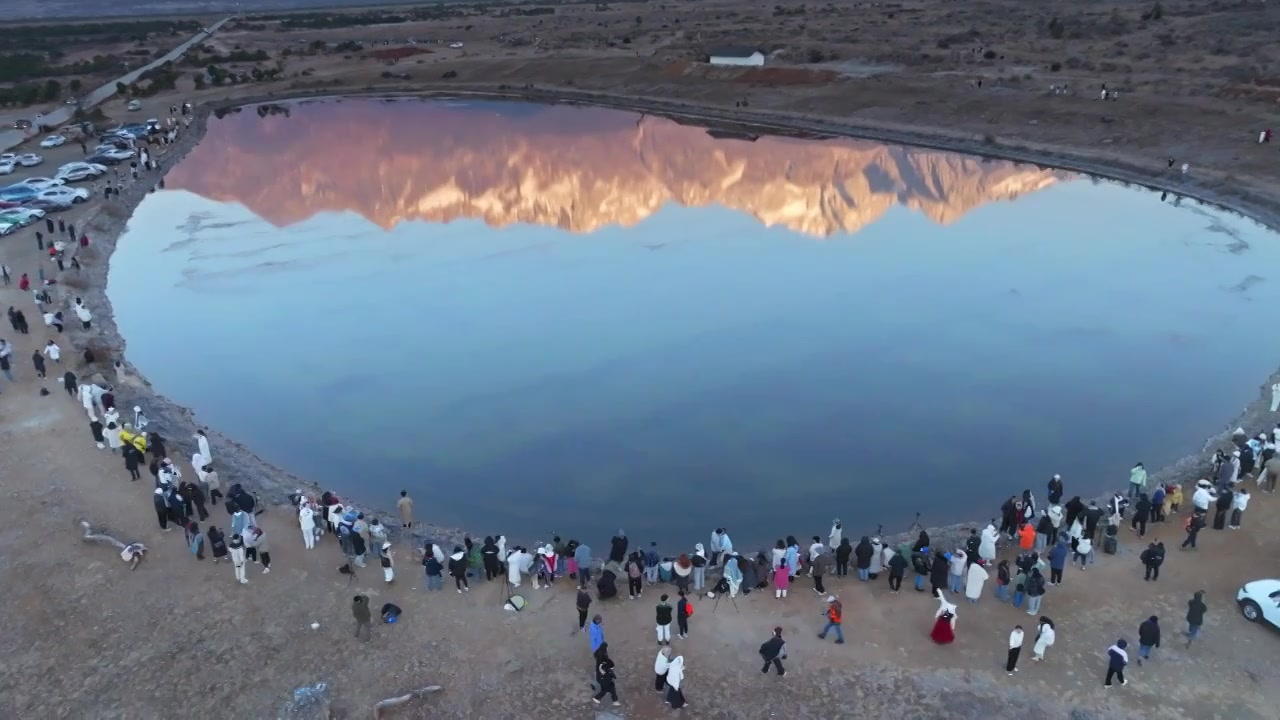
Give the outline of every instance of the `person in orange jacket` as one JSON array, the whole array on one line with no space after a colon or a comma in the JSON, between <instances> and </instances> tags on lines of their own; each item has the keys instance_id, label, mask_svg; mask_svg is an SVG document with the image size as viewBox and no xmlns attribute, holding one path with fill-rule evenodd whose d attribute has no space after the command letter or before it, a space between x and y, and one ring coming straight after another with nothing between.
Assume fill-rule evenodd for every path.
<instances>
[{"instance_id":1,"label":"person in orange jacket","mask_svg":"<svg viewBox=\"0 0 1280 720\"><path fill-rule=\"evenodd\" d=\"M1029 551L1033 549L1035 542L1035 528L1028 522L1023 522L1018 531L1019 547L1025 551Z\"/></svg>"}]
</instances>

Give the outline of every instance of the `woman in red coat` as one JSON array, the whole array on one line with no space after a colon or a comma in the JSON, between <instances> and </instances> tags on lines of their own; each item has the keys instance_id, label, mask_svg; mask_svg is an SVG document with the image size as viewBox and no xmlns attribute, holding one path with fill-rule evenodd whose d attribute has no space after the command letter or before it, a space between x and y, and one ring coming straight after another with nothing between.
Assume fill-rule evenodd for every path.
<instances>
[{"instance_id":1,"label":"woman in red coat","mask_svg":"<svg viewBox=\"0 0 1280 720\"><path fill-rule=\"evenodd\" d=\"M938 590L937 595L940 603L940 607L935 614L935 622L930 635L934 642L941 645L950 644L955 640L956 606L948 602L942 592Z\"/></svg>"}]
</instances>

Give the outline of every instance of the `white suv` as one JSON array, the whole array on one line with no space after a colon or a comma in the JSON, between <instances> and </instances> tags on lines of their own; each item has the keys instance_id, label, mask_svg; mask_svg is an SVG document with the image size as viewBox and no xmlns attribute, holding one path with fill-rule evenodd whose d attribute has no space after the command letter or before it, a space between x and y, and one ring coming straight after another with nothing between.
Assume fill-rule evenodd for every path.
<instances>
[{"instance_id":1,"label":"white suv","mask_svg":"<svg viewBox=\"0 0 1280 720\"><path fill-rule=\"evenodd\" d=\"M1280 580L1272 579L1262 579L1247 583L1238 591L1237 602L1244 617L1251 622L1266 622L1280 629Z\"/></svg>"}]
</instances>

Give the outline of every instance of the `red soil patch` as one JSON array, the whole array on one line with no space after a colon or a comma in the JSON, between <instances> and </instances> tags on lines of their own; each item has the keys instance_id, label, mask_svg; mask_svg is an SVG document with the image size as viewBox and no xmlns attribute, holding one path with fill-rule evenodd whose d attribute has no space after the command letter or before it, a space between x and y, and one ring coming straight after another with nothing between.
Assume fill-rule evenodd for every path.
<instances>
[{"instance_id":1,"label":"red soil patch","mask_svg":"<svg viewBox=\"0 0 1280 720\"><path fill-rule=\"evenodd\" d=\"M402 47L371 51L366 56L381 60L393 61L398 61L404 58L422 54L428 54L434 52L428 49L417 47Z\"/></svg>"},{"instance_id":2,"label":"red soil patch","mask_svg":"<svg viewBox=\"0 0 1280 720\"><path fill-rule=\"evenodd\" d=\"M829 70L813 70L801 68L752 68L742 72L734 78L734 82L789 86L798 85L823 84L834 81L839 77L839 73Z\"/></svg>"}]
</instances>

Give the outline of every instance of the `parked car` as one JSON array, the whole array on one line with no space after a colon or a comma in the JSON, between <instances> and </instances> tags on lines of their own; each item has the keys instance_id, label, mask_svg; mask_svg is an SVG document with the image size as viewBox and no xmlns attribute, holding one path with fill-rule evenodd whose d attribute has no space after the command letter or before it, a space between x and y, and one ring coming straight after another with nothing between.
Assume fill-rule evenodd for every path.
<instances>
[{"instance_id":1,"label":"parked car","mask_svg":"<svg viewBox=\"0 0 1280 720\"><path fill-rule=\"evenodd\" d=\"M133 158L137 153L133 150L124 150L111 147L96 149L92 157L88 158L84 162L108 165L113 165L125 160ZM103 158L105 161L94 158Z\"/></svg>"},{"instance_id":2,"label":"parked car","mask_svg":"<svg viewBox=\"0 0 1280 720\"><path fill-rule=\"evenodd\" d=\"M22 226L16 223L11 223L0 221L0 236L5 236L18 231Z\"/></svg>"},{"instance_id":3,"label":"parked car","mask_svg":"<svg viewBox=\"0 0 1280 720\"><path fill-rule=\"evenodd\" d=\"M21 130L30 129L32 126L32 121L25 119L20 119L14 122L14 127Z\"/></svg>"},{"instance_id":4,"label":"parked car","mask_svg":"<svg viewBox=\"0 0 1280 720\"><path fill-rule=\"evenodd\" d=\"M24 186L10 186L8 187L0 188L0 200L13 201L24 203L34 197L38 191L36 189Z\"/></svg>"},{"instance_id":5,"label":"parked car","mask_svg":"<svg viewBox=\"0 0 1280 720\"><path fill-rule=\"evenodd\" d=\"M68 141L63 135L50 135L43 139L40 144L40 147L45 148L55 148L63 145Z\"/></svg>"},{"instance_id":6,"label":"parked car","mask_svg":"<svg viewBox=\"0 0 1280 720\"><path fill-rule=\"evenodd\" d=\"M106 167L100 164L77 161L62 166L55 176L69 182L74 182L81 181L98 177L106 172Z\"/></svg>"},{"instance_id":7,"label":"parked car","mask_svg":"<svg viewBox=\"0 0 1280 720\"><path fill-rule=\"evenodd\" d=\"M0 175L7 175L12 173L16 166L16 161L12 160L0 160Z\"/></svg>"},{"instance_id":8,"label":"parked car","mask_svg":"<svg viewBox=\"0 0 1280 720\"><path fill-rule=\"evenodd\" d=\"M33 197L25 202L22 206L34 209L38 209L46 211L46 213L59 212L70 209L72 204L61 198L54 199Z\"/></svg>"},{"instance_id":9,"label":"parked car","mask_svg":"<svg viewBox=\"0 0 1280 720\"><path fill-rule=\"evenodd\" d=\"M126 107L128 111L137 111L142 108L142 104L140 100L134 99L129 102Z\"/></svg>"},{"instance_id":10,"label":"parked car","mask_svg":"<svg viewBox=\"0 0 1280 720\"><path fill-rule=\"evenodd\" d=\"M74 188L62 186L57 186L37 192L31 202L26 203L30 207L38 206L43 209L44 203L35 201L47 201L67 207L73 204L86 201L89 197L89 191L83 188Z\"/></svg>"},{"instance_id":11,"label":"parked car","mask_svg":"<svg viewBox=\"0 0 1280 720\"><path fill-rule=\"evenodd\" d=\"M45 210L29 208L14 208L0 211L0 222L16 223L23 227L31 224L44 217L46 213Z\"/></svg>"},{"instance_id":12,"label":"parked car","mask_svg":"<svg viewBox=\"0 0 1280 720\"><path fill-rule=\"evenodd\" d=\"M42 190L54 186L65 184L65 181L57 178L37 177L29 177L5 187L4 189L27 187L33 190Z\"/></svg>"},{"instance_id":13,"label":"parked car","mask_svg":"<svg viewBox=\"0 0 1280 720\"><path fill-rule=\"evenodd\" d=\"M1280 580L1274 579L1262 579L1246 583L1237 593L1237 602L1244 617L1251 622L1265 622L1276 628L1280 628Z\"/></svg>"},{"instance_id":14,"label":"parked car","mask_svg":"<svg viewBox=\"0 0 1280 720\"><path fill-rule=\"evenodd\" d=\"M34 153L27 153L17 156L17 163L24 167L33 167L42 163L44 159L42 156Z\"/></svg>"}]
</instances>

